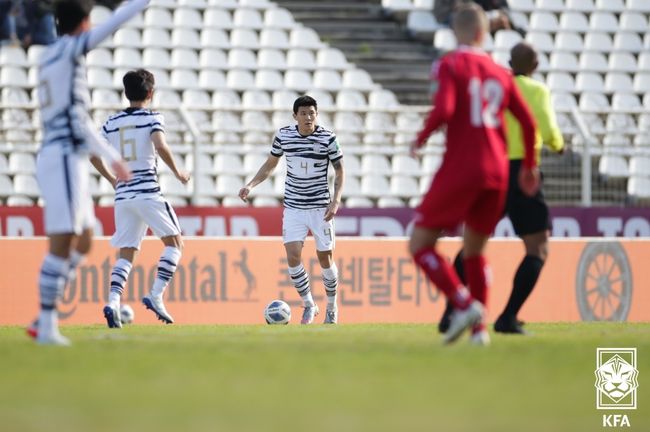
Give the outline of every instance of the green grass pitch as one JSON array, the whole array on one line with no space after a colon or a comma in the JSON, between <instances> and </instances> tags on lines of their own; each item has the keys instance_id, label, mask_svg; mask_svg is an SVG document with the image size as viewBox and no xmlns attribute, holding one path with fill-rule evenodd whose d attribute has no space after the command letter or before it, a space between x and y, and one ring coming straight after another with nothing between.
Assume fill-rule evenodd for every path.
<instances>
[{"instance_id":1,"label":"green grass pitch","mask_svg":"<svg viewBox=\"0 0 650 432\"><path fill-rule=\"evenodd\" d=\"M121 330L110 330L99 325L64 327L64 332L75 344L69 348L41 347L28 340L21 327L0 327L0 430L8 432L45 431L85 432L252 431L601 431L603 412L595 409L596 347L637 347L638 410L609 412L628 415L633 430L650 430L650 365L650 324L614 323L573 323L569 324L529 324L533 337L492 335L493 345L487 348L470 347L466 337L453 346L444 348L432 325L396 325L282 326L128 326Z\"/></svg>"}]
</instances>

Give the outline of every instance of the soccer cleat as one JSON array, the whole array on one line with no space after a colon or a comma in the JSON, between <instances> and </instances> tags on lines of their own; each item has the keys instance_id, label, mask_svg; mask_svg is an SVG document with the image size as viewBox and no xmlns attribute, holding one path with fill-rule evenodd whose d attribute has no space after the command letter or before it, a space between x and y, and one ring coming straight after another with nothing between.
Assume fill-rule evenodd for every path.
<instances>
[{"instance_id":1,"label":"soccer cleat","mask_svg":"<svg viewBox=\"0 0 650 432\"><path fill-rule=\"evenodd\" d=\"M518 320L515 318L502 315L501 314L494 324L494 328L495 332L510 334L528 335L529 334L523 327L523 322Z\"/></svg>"},{"instance_id":2,"label":"soccer cleat","mask_svg":"<svg viewBox=\"0 0 650 432\"><path fill-rule=\"evenodd\" d=\"M302 314L301 324L311 324L313 321L315 317L319 313L319 309L317 305L313 305L315 306L308 306L304 307L303 316Z\"/></svg>"},{"instance_id":3,"label":"soccer cleat","mask_svg":"<svg viewBox=\"0 0 650 432\"><path fill-rule=\"evenodd\" d=\"M325 324L337 324L338 320L338 310L336 309L327 309L325 315L324 325Z\"/></svg>"},{"instance_id":4,"label":"soccer cleat","mask_svg":"<svg viewBox=\"0 0 650 432\"><path fill-rule=\"evenodd\" d=\"M449 328L451 317L453 313L454 309L452 304L448 300L446 307L440 320L438 324L438 331L442 334L446 333Z\"/></svg>"},{"instance_id":5,"label":"soccer cleat","mask_svg":"<svg viewBox=\"0 0 650 432\"><path fill-rule=\"evenodd\" d=\"M174 322L172 317L166 310L162 298L157 298L151 295L143 296L142 302L146 308L153 311L156 315L158 319L167 324L171 324Z\"/></svg>"},{"instance_id":6,"label":"soccer cleat","mask_svg":"<svg viewBox=\"0 0 650 432\"><path fill-rule=\"evenodd\" d=\"M109 328L122 328L122 324L119 307L116 308L106 305L103 310L104 317L106 318L107 324Z\"/></svg>"},{"instance_id":7,"label":"soccer cleat","mask_svg":"<svg viewBox=\"0 0 650 432\"><path fill-rule=\"evenodd\" d=\"M478 323L483 319L484 309L480 302L475 300L464 310L456 310L452 316L449 328L446 333L443 340L444 344L448 344L452 343L460 337L464 330Z\"/></svg>"},{"instance_id":8,"label":"soccer cleat","mask_svg":"<svg viewBox=\"0 0 650 432\"><path fill-rule=\"evenodd\" d=\"M27 335L31 337L32 339L36 339L38 334L38 319L35 319L26 329L26 331Z\"/></svg>"},{"instance_id":9,"label":"soccer cleat","mask_svg":"<svg viewBox=\"0 0 650 432\"><path fill-rule=\"evenodd\" d=\"M37 344L42 345L70 346L71 344L68 338L61 335L58 331L59 330L55 330L50 332L40 332L36 338Z\"/></svg>"},{"instance_id":10,"label":"soccer cleat","mask_svg":"<svg viewBox=\"0 0 650 432\"><path fill-rule=\"evenodd\" d=\"M473 332L470 338L470 342L472 345L481 346L488 346L490 343L490 338L489 333L485 330L478 330L480 331Z\"/></svg>"}]
</instances>

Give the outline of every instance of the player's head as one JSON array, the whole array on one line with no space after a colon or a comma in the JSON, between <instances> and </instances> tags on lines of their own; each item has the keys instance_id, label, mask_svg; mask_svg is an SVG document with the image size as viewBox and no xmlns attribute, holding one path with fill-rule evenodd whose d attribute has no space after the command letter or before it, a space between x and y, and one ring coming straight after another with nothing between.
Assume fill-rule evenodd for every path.
<instances>
[{"instance_id":1,"label":"player's head","mask_svg":"<svg viewBox=\"0 0 650 432\"><path fill-rule=\"evenodd\" d=\"M471 2L459 7L454 14L452 26L456 37L460 44L478 46L482 45L484 37L488 30L489 26L486 14L482 8L475 3Z\"/></svg>"},{"instance_id":2,"label":"player's head","mask_svg":"<svg viewBox=\"0 0 650 432\"><path fill-rule=\"evenodd\" d=\"M90 14L95 4L94 0L56 0L54 7L54 13L58 31L60 35L69 34L74 34L85 31L90 30Z\"/></svg>"},{"instance_id":3,"label":"player's head","mask_svg":"<svg viewBox=\"0 0 650 432\"><path fill-rule=\"evenodd\" d=\"M299 130L302 131L311 131L315 128L318 115L317 103L315 99L309 96L305 95L296 99L293 106L293 117L298 122Z\"/></svg>"},{"instance_id":4,"label":"player's head","mask_svg":"<svg viewBox=\"0 0 650 432\"><path fill-rule=\"evenodd\" d=\"M123 82L126 98L132 102L144 102L150 100L153 96L155 82L154 75L150 72L144 69L136 69L138 70L133 70L126 73L123 78Z\"/></svg>"},{"instance_id":5,"label":"player's head","mask_svg":"<svg viewBox=\"0 0 650 432\"><path fill-rule=\"evenodd\" d=\"M510 65L515 75L531 75L536 69L538 65L538 58L537 53L533 46L525 42L519 42L511 49L511 53Z\"/></svg>"}]
</instances>

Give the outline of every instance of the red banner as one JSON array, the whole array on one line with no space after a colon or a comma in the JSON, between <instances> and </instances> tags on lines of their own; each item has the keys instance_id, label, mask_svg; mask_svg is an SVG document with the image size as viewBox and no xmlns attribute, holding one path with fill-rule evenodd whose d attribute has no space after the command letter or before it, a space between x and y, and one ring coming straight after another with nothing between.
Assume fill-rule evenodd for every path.
<instances>
[{"instance_id":1,"label":"red banner","mask_svg":"<svg viewBox=\"0 0 650 432\"><path fill-rule=\"evenodd\" d=\"M261 208L249 207L180 207L176 210L183 233L187 236L281 236L282 207ZM594 208L551 208L553 228L552 233L553 237L650 237L650 208ZM404 208L382 209L378 208L356 209L342 208L336 218L336 231L339 236L386 237L401 237L409 234L414 209ZM28 237L44 235L42 216L42 209L38 207L0 207L0 236L11 237L15 236ZM114 228L113 209L109 207L96 207L96 235L112 235ZM495 237L512 237L516 235L508 218L503 218L495 230Z\"/></svg>"}]
</instances>

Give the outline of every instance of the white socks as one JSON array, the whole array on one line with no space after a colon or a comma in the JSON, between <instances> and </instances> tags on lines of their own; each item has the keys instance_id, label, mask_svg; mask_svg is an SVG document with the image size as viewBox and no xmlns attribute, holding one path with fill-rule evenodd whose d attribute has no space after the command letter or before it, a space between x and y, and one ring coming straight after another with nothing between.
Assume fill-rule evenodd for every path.
<instances>
[{"instance_id":1,"label":"white socks","mask_svg":"<svg viewBox=\"0 0 650 432\"><path fill-rule=\"evenodd\" d=\"M150 294L156 297L162 297L163 293L174 274L181 257L181 252L178 248L166 246L164 249L159 260L157 276Z\"/></svg>"},{"instance_id":2,"label":"white socks","mask_svg":"<svg viewBox=\"0 0 650 432\"><path fill-rule=\"evenodd\" d=\"M124 291L124 287L128 279L129 274L132 268L132 262L122 258L117 260L114 266L111 274L110 289L108 303L112 308L119 307L120 299Z\"/></svg>"},{"instance_id":3,"label":"white socks","mask_svg":"<svg viewBox=\"0 0 650 432\"><path fill-rule=\"evenodd\" d=\"M331 268L322 268L322 277L327 297L327 306L328 310L337 309L337 298L338 276L338 270L336 264L332 263Z\"/></svg>"},{"instance_id":4,"label":"white socks","mask_svg":"<svg viewBox=\"0 0 650 432\"><path fill-rule=\"evenodd\" d=\"M313 307L315 304L311 293L309 281L309 277L302 263L295 267L288 267L289 274L298 293L302 299L304 307Z\"/></svg>"}]
</instances>

